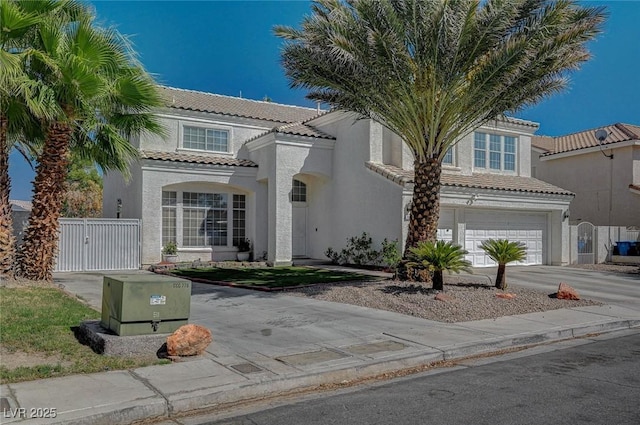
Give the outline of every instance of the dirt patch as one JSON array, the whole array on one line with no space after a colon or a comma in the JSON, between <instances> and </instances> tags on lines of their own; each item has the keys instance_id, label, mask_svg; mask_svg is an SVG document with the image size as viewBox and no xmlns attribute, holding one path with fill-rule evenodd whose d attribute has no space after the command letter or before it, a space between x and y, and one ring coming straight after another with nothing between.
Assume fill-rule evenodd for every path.
<instances>
[{"instance_id":1,"label":"dirt patch","mask_svg":"<svg viewBox=\"0 0 640 425\"><path fill-rule=\"evenodd\" d=\"M32 367L44 365L50 365L71 366L73 363L62 359L61 356L56 355L52 356L48 356L38 353L28 353L21 351L13 351L0 344L0 365L10 370L16 369L20 367Z\"/></svg>"}]
</instances>

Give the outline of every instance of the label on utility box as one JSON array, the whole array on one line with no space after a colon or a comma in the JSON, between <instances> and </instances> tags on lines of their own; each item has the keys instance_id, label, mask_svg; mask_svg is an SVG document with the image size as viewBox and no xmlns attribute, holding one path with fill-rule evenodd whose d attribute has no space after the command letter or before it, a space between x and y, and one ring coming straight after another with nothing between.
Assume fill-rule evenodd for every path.
<instances>
[{"instance_id":1,"label":"label on utility box","mask_svg":"<svg viewBox=\"0 0 640 425\"><path fill-rule=\"evenodd\" d=\"M166 303L166 296L162 295L151 295L150 300L150 305L165 305Z\"/></svg>"}]
</instances>

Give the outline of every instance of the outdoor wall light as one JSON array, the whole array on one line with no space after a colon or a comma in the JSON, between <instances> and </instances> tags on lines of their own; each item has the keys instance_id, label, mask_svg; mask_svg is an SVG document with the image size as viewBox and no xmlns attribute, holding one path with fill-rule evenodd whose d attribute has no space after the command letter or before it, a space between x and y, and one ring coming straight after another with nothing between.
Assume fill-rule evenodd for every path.
<instances>
[{"instance_id":1,"label":"outdoor wall light","mask_svg":"<svg viewBox=\"0 0 640 425\"><path fill-rule=\"evenodd\" d=\"M570 216L570 210L568 209L563 212L563 221L566 221Z\"/></svg>"},{"instance_id":2,"label":"outdoor wall light","mask_svg":"<svg viewBox=\"0 0 640 425\"><path fill-rule=\"evenodd\" d=\"M409 221L412 208L412 201L410 201L410 202L406 204L404 213L405 211L404 219L405 221Z\"/></svg>"},{"instance_id":3,"label":"outdoor wall light","mask_svg":"<svg viewBox=\"0 0 640 425\"><path fill-rule=\"evenodd\" d=\"M470 198L466 203L467 205L471 205L478 199L478 195L476 194L472 194Z\"/></svg>"},{"instance_id":4,"label":"outdoor wall light","mask_svg":"<svg viewBox=\"0 0 640 425\"><path fill-rule=\"evenodd\" d=\"M119 197L117 200L117 210L116 218L120 219L122 210L122 201Z\"/></svg>"}]
</instances>

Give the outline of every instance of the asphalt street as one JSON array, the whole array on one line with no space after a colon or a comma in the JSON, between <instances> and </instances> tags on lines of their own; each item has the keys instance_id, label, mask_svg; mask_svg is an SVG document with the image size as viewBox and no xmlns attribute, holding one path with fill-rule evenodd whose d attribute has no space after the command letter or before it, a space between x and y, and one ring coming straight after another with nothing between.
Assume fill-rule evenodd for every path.
<instances>
[{"instance_id":1,"label":"asphalt street","mask_svg":"<svg viewBox=\"0 0 640 425\"><path fill-rule=\"evenodd\" d=\"M292 400L289 404L218 421L193 418L181 423L190 424L260 425L273 424L285 425L314 424L478 424L617 424L640 424L640 329L588 339L575 340L493 358L466 361L456 367L373 385Z\"/></svg>"}]
</instances>

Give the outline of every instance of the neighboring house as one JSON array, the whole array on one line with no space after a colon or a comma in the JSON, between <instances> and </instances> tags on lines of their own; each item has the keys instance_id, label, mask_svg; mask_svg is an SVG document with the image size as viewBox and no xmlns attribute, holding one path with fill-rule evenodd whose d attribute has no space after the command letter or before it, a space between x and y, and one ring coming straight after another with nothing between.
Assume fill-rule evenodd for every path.
<instances>
[{"instance_id":1,"label":"neighboring house","mask_svg":"<svg viewBox=\"0 0 640 425\"><path fill-rule=\"evenodd\" d=\"M160 262L162 245L176 240L181 261L234 259L238 240L251 238L255 258L265 255L272 265L290 264L295 257L324 258L326 248L342 249L348 237L368 232L378 244L385 238L405 241L413 184L413 157L400 138L377 122L340 111L330 112L164 87L163 91L169 106L157 113L169 129L166 138L145 135L132 141L140 150L141 160L131 166L131 181L127 184L117 172L104 176L104 217L115 217L119 208L122 218L142 218L142 264ZM457 241L470 252L468 257L477 267L492 264L477 245L489 236L525 241L528 248L525 264L568 264L568 222L564 217L574 194L531 177L531 137L539 125L510 117L485 125L459 142L445 159L441 195L440 238Z\"/></svg>"},{"instance_id":2,"label":"neighboring house","mask_svg":"<svg viewBox=\"0 0 640 425\"><path fill-rule=\"evenodd\" d=\"M13 233L17 244L21 244L23 236L24 231L27 226L32 207L31 201L19 200L10 200L9 202L11 209L12 213L12 217Z\"/></svg>"},{"instance_id":3,"label":"neighboring house","mask_svg":"<svg viewBox=\"0 0 640 425\"><path fill-rule=\"evenodd\" d=\"M601 143L596 137L596 128L573 134L557 137L533 136L532 141L532 163L535 177L553 184L557 184L575 193L575 200L571 203L570 214L571 223L589 222L597 226L630 226L640 227L640 126L619 123L603 127L608 135Z\"/></svg>"}]
</instances>

